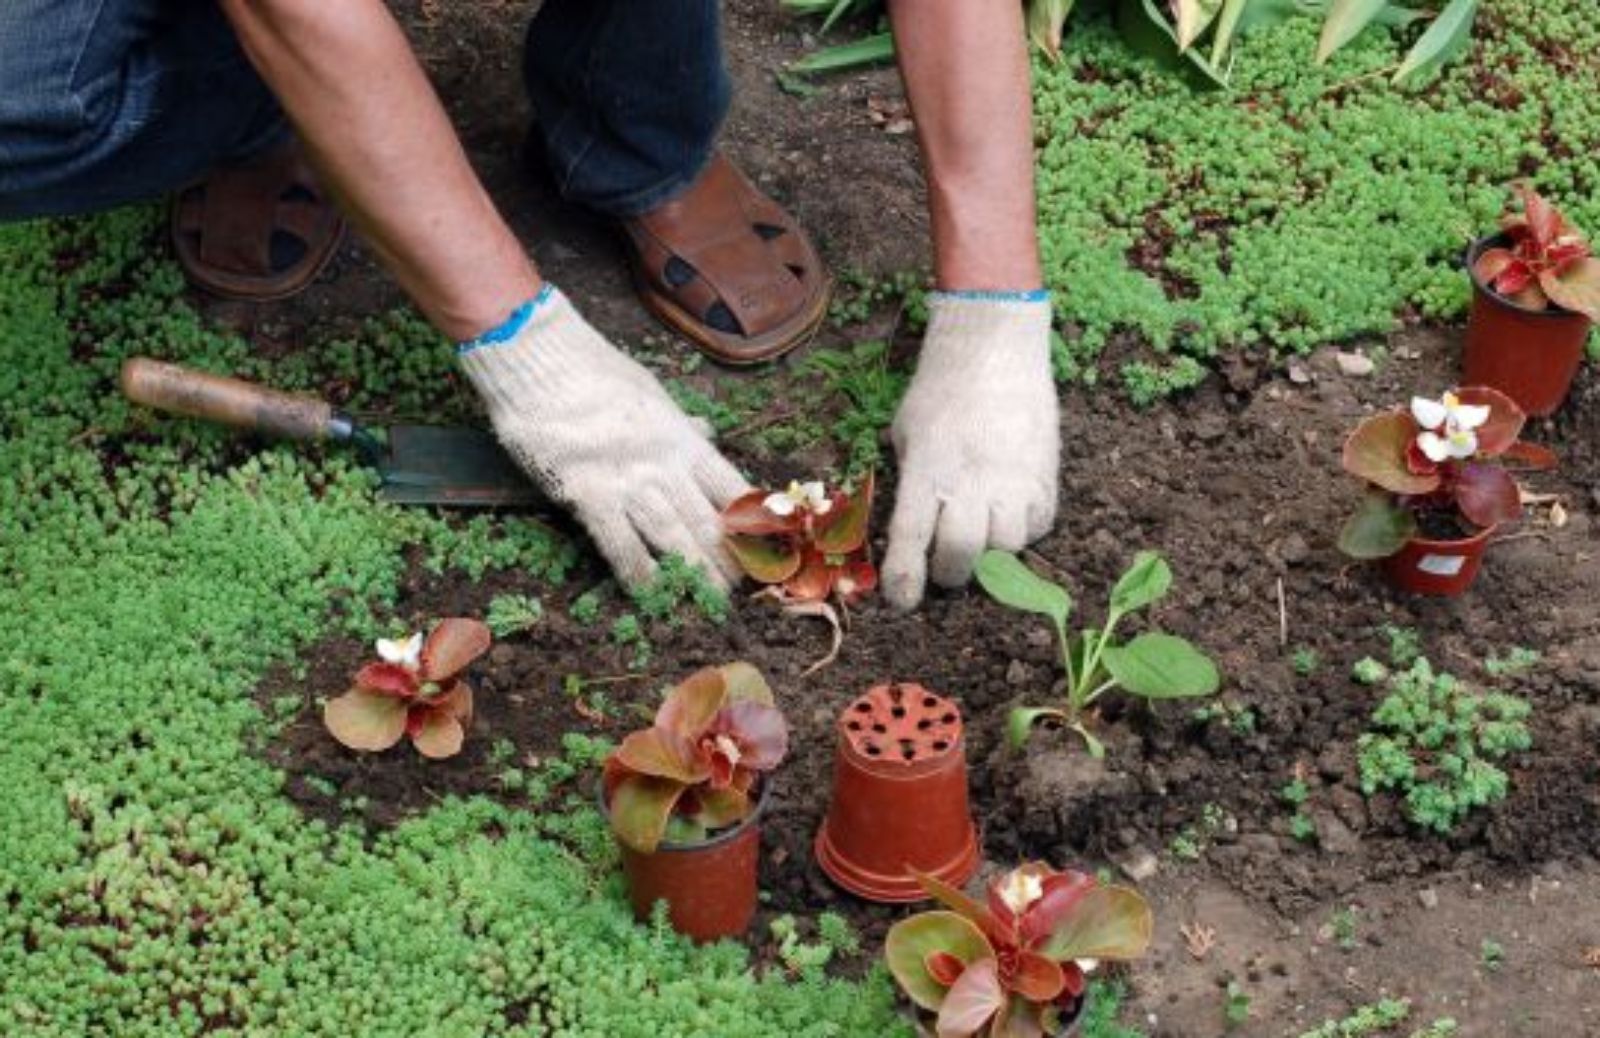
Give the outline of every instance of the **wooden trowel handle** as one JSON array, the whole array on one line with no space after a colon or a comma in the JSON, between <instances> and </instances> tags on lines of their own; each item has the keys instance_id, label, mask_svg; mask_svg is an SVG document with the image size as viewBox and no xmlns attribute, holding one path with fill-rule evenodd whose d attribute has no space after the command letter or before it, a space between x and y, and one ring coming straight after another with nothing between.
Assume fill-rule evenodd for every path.
<instances>
[{"instance_id":1,"label":"wooden trowel handle","mask_svg":"<svg viewBox=\"0 0 1600 1038\"><path fill-rule=\"evenodd\" d=\"M136 357L125 361L121 373L121 387L129 401L183 416L203 419L270 436L299 441L312 441L348 433L348 426L339 421L330 403L312 397L287 393L262 387L242 380L202 372L169 363Z\"/></svg>"}]
</instances>

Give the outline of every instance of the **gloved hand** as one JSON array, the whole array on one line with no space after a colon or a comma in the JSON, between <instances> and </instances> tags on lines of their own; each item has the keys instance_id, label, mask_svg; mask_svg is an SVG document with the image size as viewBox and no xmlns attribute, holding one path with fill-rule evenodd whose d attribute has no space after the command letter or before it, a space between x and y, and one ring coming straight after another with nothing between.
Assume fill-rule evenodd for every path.
<instances>
[{"instance_id":1,"label":"gloved hand","mask_svg":"<svg viewBox=\"0 0 1600 1038\"><path fill-rule=\"evenodd\" d=\"M460 362L486 404L495 432L510 454L550 498L572 510L621 581L634 587L652 577L658 556L674 552L705 569L708 578L725 590L738 580L739 570L724 546L720 510L750 487L710 443L707 431L684 414L649 372L608 343L554 286L546 285L539 296L501 327L459 347Z\"/></svg>"},{"instance_id":2,"label":"gloved hand","mask_svg":"<svg viewBox=\"0 0 1600 1038\"><path fill-rule=\"evenodd\" d=\"M930 318L915 376L893 424L892 436L899 461L899 482L882 574L885 596L896 609L911 609L921 601L928 573L940 586L959 587L969 580L976 557L987 547L1016 551L1048 532L1056 517L1060 450L1059 409L1050 362L1050 303L1042 293L936 293L930 297Z\"/></svg>"}]
</instances>

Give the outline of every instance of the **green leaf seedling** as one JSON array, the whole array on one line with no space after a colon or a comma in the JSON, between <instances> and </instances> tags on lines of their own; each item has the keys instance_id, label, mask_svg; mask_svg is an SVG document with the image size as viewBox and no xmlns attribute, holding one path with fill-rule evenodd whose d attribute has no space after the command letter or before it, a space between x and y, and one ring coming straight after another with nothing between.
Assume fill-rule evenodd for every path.
<instances>
[{"instance_id":1,"label":"green leaf seedling","mask_svg":"<svg viewBox=\"0 0 1600 1038\"><path fill-rule=\"evenodd\" d=\"M1104 626L1082 629L1074 636L1069 627L1074 601L1065 589L1037 575L1012 554L992 549L979 558L975 571L978 582L991 597L1006 607L1049 617L1056 631L1065 675L1065 703L1059 706L1017 708L1010 716L1007 728L1010 745L1021 747L1039 720L1053 718L1082 737L1092 756L1104 757L1104 745L1086 726L1083 713L1102 696L1115 688L1149 700L1203 697L1216 693L1221 679L1213 661L1184 638L1152 631L1120 643L1113 637L1120 620L1161 600L1171 590L1172 570L1158 553L1142 551L1112 589Z\"/></svg>"}]
</instances>

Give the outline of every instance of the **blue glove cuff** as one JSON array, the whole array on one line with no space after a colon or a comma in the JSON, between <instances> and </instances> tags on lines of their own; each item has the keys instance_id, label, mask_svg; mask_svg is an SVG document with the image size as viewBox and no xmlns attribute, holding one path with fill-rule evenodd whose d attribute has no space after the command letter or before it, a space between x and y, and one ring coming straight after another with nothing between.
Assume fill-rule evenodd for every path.
<instances>
[{"instance_id":1,"label":"blue glove cuff","mask_svg":"<svg viewBox=\"0 0 1600 1038\"><path fill-rule=\"evenodd\" d=\"M929 293L929 299L945 298L955 300L995 302L1010 302L1033 303L1050 301L1049 289L1039 289L1015 291L971 290L937 291Z\"/></svg>"},{"instance_id":2,"label":"blue glove cuff","mask_svg":"<svg viewBox=\"0 0 1600 1038\"><path fill-rule=\"evenodd\" d=\"M480 348L502 345L514 339L532 319L536 313L554 297L557 291L551 283L545 282L535 297L516 308L504 322L470 340L458 344L457 349L458 356L464 356Z\"/></svg>"}]
</instances>

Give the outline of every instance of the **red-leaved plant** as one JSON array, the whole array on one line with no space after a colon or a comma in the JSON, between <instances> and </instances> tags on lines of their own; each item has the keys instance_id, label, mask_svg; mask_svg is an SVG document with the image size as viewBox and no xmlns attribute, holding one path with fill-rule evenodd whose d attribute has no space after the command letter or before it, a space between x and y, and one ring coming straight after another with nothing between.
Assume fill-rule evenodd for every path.
<instances>
[{"instance_id":1,"label":"red-leaved plant","mask_svg":"<svg viewBox=\"0 0 1600 1038\"><path fill-rule=\"evenodd\" d=\"M761 773L774 769L787 753L788 729L769 686L757 670L745 662L700 670L670 691L656 714L652 727L631 733L604 764L604 795L613 831L624 844L642 853L653 853L665 838L671 843L694 843L744 820L754 809L755 786Z\"/></svg>"},{"instance_id":2,"label":"red-leaved plant","mask_svg":"<svg viewBox=\"0 0 1600 1038\"><path fill-rule=\"evenodd\" d=\"M774 492L756 490L731 502L722 515L729 550L749 577L775 590L775 596L785 604L823 602L833 598L850 605L877 587L877 572L866 556L867 527L873 491L871 476L854 494L827 490L821 482L791 483L787 489Z\"/></svg>"},{"instance_id":3,"label":"red-leaved plant","mask_svg":"<svg viewBox=\"0 0 1600 1038\"><path fill-rule=\"evenodd\" d=\"M473 710L473 690L460 674L488 650L493 639L487 626L474 619L452 618L442 620L425 640L420 632L401 640L380 639L376 644L380 660L364 666L356 675L353 688L325 704L324 721L331 734L345 746L362 751L385 751L407 735L422 755L440 760L459 753Z\"/></svg>"},{"instance_id":4,"label":"red-leaved plant","mask_svg":"<svg viewBox=\"0 0 1600 1038\"><path fill-rule=\"evenodd\" d=\"M1518 519L1522 513L1521 491L1512 476L1495 461L1515 460L1536 468L1554 467L1555 457L1547 449L1518 441L1527 416L1503 393L1486 387L1467 387L1444 394L1443 399L1414 398L1409 409L1398 409L1363 420L1343 448L1343 468L1368 483L1369 490L1359 511L1346 523L1339 540L1340 550L1357 559L1377 559L1396 554L1418 531L1418 515L1427 512L1454 514L1479 529Z\"/></svg>"},{"instance_id":5,"label":"red-leaved plant","mask_svg":"<svg viewBox=\"0 0 1600 1038\"><path fill-rule=\"evenodd\" d=\"M1584 235L1555 207L1524 182L1512 186L1521 203L1521 211L1502 216L1502 229L1510 240L1510 247L1487 248L1478 258L1473 269L1477 279L1511 302L1537 311L1556 306L1600 320L1600 259L1595 258Z\"/></svg>"},{"instance_id":6,"label":"red-leaved plant","mask_svg":"<svg viewBox=\"0 0 1600 1038\"><path fill-rule=\"evenodd\" d=\"M1102 960L1127 961L1143 955L1150 941L1153 921L1146 901L1130 888L1100 884L1093 876L1033 862L1020 866L991 883L983 903L928 875L918 876L925 890L950 910L926 912L894 924L887 936L885 952L889 968L911 1000L936 1014L938 1038L986 1035L995 1038L1042 1038L1070 1020L1085 989L1085 973Z\"/></svg>"},{"instance_id":7,"label":"red-leaved plant","mask_svg":"<svg viewBox=\"0 0 1600 1038\"><path fill-rule=\"evenodd\" d=\"M773 599L789 614L821 617L830 624L833 637L831 651L804 672L808 675L834 661L843 642L843 625L833 601L846 608L877 588L878 575L868 556L867 533L875 480L871 475L853 494L840 490L828 491L821 482L791 482L787 489L774 492L756 490L735 500L724 510L722 517L727 546L745 574L765 586L757 597Z\"/></svg>"}]
</instances>

